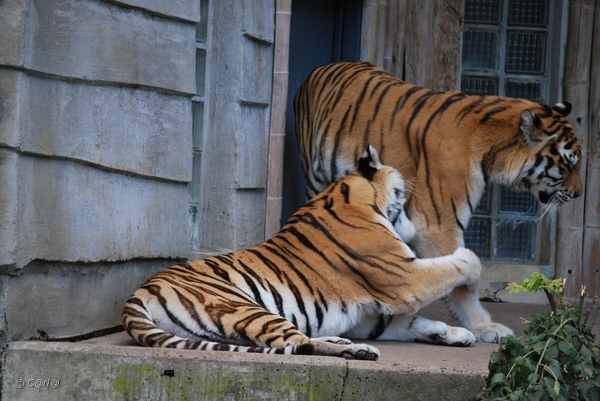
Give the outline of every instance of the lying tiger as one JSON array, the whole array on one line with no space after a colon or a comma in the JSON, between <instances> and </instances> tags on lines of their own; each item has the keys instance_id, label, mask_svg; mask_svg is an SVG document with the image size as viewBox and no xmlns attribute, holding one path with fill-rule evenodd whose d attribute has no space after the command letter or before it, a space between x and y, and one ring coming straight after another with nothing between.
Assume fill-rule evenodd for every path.
<instances>
[{"instance_id":1,"label":"lying tiger","mask_svg":"<svg viewBox=\"0 0 600 401\"><path fill-rule=\"evenodd\" d=\"M315 68L297 92L294 102L296 125L302 165L307 182L307 194L310 199L352 169L368 142L376 148L383 164L394 166L412 187L407 196L407 213L416 227L416 234L410 244L418 257L433 257L449 254L464 244L463 233L488 183L499 183L516 190L530 191L549 211L581 194L582 184L580 173L582 158L581 147L567 119L572 107L567 103L550 106L526 100L492 96L469 96L459 91L437 92L408 83L387 74L379 68L366 62L339 62ZM456 320L476 335L478 341L495 342L501 337L513 333L508 327L492 322L490 315L481 305L476 292L458 288L445 300Z\"/></svg>"},{"instance_id":2,"label":"lying tiger","mask_svg":"<svg viewBox=\"0 0 600 401\"><path fill-rule=\"evenodd\" d=\"M268 353L329 355L353 359L376 360L380 352L370 345L353 343L341 336L357 339L415 341L451 345L469 346L476 339L468 330L413 316L420 308L448 294L457 286L476 287L480 277L481 265L476 255L465 248L459 248L451 255L429 259L417 259L405 242L414 235L414 226L403 210L406 196L403 178L398 171L380 163L376 151L369 146L353 172L333 184L294 214L280 232L270 240L250 249L174 266L155 274L130 297L123 308L123 324L128 333L141 345L155 347Z\"/></svg>"}]
</instances>

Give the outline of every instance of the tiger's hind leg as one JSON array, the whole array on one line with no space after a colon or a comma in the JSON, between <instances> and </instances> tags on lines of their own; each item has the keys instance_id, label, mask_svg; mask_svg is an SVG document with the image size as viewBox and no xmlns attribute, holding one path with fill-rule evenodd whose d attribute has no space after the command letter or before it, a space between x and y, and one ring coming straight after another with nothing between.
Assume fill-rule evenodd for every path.
<instances>
[{"instance_id":1,"label":"tiger's hind leg","mask_svg":"<svg viewBox=\"0 0 600 401\"><path fill-rule=\"evenodd\" d=\"M219 322L216 326L221 327L225 330L221 335L232 339L241 335L247 341L258 347L275 348L283 348L291 346L303 346L302 350L315 349L313 355L334 356L350 359L375 360L379 357L379 351L374 347L364 344L354 344L349 340L335 336L310 338L297 329L292 323L280 316L255 305L248 305L243 315L237 309L236 313L222 315Z\"/></svg>"}]
</instances>

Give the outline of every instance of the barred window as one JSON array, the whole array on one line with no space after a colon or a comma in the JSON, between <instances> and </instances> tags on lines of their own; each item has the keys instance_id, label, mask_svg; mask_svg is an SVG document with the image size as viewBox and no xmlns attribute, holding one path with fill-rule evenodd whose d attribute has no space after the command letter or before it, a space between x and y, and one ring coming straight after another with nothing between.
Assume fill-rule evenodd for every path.
<instances>
[{"instance_id":1,"label":"barred window","mask_svg":"<svg viewBox=\"0 0 600 401\"><path fill-rule=\"evenodd\" d=\"M192 97L192 141L193 149L192 180L189 186L190 199L191 199L190 211L193 230L192 231L192 246L194 249L198 247L198 225L194 224L197 219L198 207L200 198L201 176L201 162L204 127L205 94L206 84L206 69L207 47L209 20L209 0L200 0L200 21L196 26L196 95Z\"/></svg>"},{"instance_id":2,"label":"barred window","mask_svg":"<svg viewBox=\"0 0 600 401\"><path fill-rule=\"evenodd\" d=\"M529 99L537 102L548 103L557 101L559 69L550 57L556 50L550 45L560 42L553 34L551 27L559 22L561 2L542 0L466 0L461 75L461 88L465 93L475 95L496 95ZM527 192L513 192L499 185L489 185L474 214L464 235L465 245L477 253L481 258L490 260L538 263L549 263L551 258L550 245L553 239L551 222L538 219L538 203L534 196Z\"/></svg>"}]
</instances>

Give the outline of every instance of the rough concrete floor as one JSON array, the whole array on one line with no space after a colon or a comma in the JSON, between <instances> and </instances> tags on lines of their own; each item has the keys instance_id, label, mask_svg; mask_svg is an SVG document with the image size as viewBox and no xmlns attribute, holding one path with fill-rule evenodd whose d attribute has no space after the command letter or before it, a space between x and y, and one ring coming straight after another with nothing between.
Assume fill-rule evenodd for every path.
<instances>
[{"instance_id":1,"label":"rough concrete floor","mask_svg":"<svg viewBox=\"0 0 600 401\"><path fill-rule=\"evenodd\" d=\"M2 400L217 400L422 400L433 401L468 400L480 389L486 376L489 356L499 345L478 343L470 347L460 348L411 343L387 342L372 342L382 353L377 362L351 361L330 357L260 355L220 352L199 352L144 348L135 344L124 332L111 335L77 343L55 342L12 342L3 356ZM485 303L495 321L510 325L518 337L526 327L524 320L537 310L549 310L548 306L515 304ZM453 324L451 317L440 301L421 311L420 315ZM593 328L600 339L600 321Z\"/></svg>"}]
</instances>

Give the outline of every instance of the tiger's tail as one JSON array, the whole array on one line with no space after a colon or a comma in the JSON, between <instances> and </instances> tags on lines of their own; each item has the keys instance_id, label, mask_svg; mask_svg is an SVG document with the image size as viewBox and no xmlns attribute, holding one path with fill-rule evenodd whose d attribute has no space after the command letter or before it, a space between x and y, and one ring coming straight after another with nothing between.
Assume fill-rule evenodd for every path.
<instances>
[{"instance_id":1,"label":"tiger's tail","mask_svg":"<svg viewBox=\"0 0 600 401\"><path fill-rule=\"evenodd\" d=\"M296 355L314 355L316 352L316 346L312 343L297 344L281 347L244 346L224 343L206 340L196 340L183 338L165 331L156 325L153 321L148 310L140 299L132 297L126 303L123 309L122 317L124 328L134 340L143 345L149 347L200 350L271 354Z\"/></svg>"}]
</instances>

